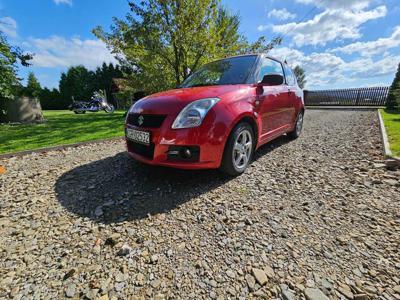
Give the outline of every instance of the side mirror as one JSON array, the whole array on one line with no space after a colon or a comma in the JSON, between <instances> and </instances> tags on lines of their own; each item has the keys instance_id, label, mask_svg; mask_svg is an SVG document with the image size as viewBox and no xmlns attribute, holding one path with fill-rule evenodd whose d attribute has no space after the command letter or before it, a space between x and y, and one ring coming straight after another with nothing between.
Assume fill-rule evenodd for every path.
<instances>
[{"instance_id":1,"label":"side mirror","mask_svg":"<svg viewBox=\"0 0 400 300\"><path fill-rule=\"evenodd\" d=\"M273 86L282 85L284 82L284 77L280 74L269 74L265 75L260 83L262 85L269 86Z\"/></svg>"}]
</instances>

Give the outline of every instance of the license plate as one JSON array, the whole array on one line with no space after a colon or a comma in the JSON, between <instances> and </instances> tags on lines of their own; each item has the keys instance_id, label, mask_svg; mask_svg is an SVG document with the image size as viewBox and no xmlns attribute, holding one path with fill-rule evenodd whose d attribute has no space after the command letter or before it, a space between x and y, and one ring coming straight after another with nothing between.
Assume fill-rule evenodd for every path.
<instances>
[{"instance_id":1,"label":"license plate","mask_svg":"<svg viewBox=\"0 0 400 300\"><path fill-rule=\"evenodd\" d=\"M126 131L126 138L132 141L147 145L151 144L150 143L150 134L149 132L141 131L133 129L127 128Z\"/></svg>"}]
</instances>

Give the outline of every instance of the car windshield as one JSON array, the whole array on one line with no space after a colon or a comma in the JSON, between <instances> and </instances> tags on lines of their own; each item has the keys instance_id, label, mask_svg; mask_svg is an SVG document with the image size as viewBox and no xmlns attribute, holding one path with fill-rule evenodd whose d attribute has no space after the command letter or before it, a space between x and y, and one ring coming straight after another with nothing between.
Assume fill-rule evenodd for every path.
<instances>
[{"instance_id":1,"label":"car windshield","mask_svg":"<svg viewBox=\"0 0 400 300\"><path fill-rule=\"evenodd\" d=\"M181 87L185 88L192 87L201 86L222 85L241 84L245 83L248 76L256 60L257 56L253 55L246 56L234 57L213 62L205 65L191 75L182 83Z\"/></svg>"}]
</instances>

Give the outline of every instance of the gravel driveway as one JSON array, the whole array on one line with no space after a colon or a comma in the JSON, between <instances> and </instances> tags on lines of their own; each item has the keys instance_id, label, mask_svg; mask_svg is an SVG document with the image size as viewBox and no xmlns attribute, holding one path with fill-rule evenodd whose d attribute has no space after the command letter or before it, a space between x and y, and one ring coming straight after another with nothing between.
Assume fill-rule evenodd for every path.
<instances>
[{"instance_id":1,"label":"gravel driveway","mask_svg":"<svg viewBox=\"0 0 400 300\"><path fill-rule=\"evenodd\" d=\"M111 142L2 160L0 164L7 168L7 173L0 176L0 298L29 299L83 298L96 299L196 299L201 298L230 299L263 297L267 299L329 299L369 299L400 299L400 171L387 171L382 163L376 111L324 111L310 110L306 112L304 133L297 141L291 141L283 137L261 148L248 171L237 179L228 178L216 171L182 171L144 166L125 156L123 142Z\"/></svg>"}]
</instances>

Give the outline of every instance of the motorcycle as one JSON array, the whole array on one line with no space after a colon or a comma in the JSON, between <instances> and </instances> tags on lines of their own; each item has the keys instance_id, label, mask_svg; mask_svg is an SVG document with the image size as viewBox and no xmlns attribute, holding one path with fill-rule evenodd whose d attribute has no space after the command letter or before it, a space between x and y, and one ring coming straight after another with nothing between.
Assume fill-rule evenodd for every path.
<instances>
[{"instance_id":1,"label":"motorcycle","mask_svg":"<svg viewBox=\"0 0 400 300\"><path fill-rule=\"evenodd\" d=\"M115 109L113 105L112 104L107 102L106 98L104 93L97 91L98 92L94 92L93 96L91 98L90 102L78 101L74 101L74 99L73 98L73 103L69 106L70 110L77 114L83 114L87 112L85 111L93 112L97 112L101 110L103 110L107 113L113 113Z\"/></svg>"}]
</instances>

